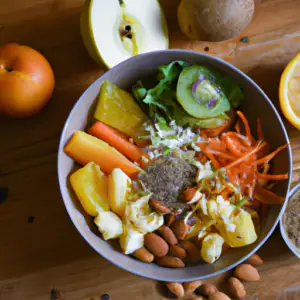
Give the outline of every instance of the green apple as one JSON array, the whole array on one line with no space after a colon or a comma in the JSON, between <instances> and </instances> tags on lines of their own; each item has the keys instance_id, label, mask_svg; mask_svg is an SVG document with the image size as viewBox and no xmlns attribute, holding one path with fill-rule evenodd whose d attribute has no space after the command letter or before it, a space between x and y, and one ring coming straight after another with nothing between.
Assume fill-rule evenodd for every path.
<instances>
[{"instance_id":1,"label":"green apple","mask_svg":"<svg viewBox=\"0 0 300 300\"><path fill-rule=\"evenodd\" d=\"M121 62L135 55L156 50L163 50L168 48L168 32L165 18L161 6L157 0L87 0L84 5L80 20L81 34L85 45L91 57L98 63L104 63L109 69Z\"/></svg>"}]
</instances>

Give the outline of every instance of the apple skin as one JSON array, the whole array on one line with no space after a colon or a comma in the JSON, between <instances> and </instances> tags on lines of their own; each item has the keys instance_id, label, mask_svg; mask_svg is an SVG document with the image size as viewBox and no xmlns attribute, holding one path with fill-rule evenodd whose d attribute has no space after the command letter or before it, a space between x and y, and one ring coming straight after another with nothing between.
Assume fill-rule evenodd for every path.
<instances>
[{"instance_id":1,"label":"apple skin","mask_svg":"<svg viewBox=\"0 0 300 300\"><path fill-rule=\"evenodd\" d=\"M37 51L27 46L20 45L15 43L9 43L0 48L0 115L3 115L16 118L23 118L31 116L39 112L43 107L51 98L55 85L55 81L53 71L49 63L44 56Z\"/></svg>"}]
</instances>

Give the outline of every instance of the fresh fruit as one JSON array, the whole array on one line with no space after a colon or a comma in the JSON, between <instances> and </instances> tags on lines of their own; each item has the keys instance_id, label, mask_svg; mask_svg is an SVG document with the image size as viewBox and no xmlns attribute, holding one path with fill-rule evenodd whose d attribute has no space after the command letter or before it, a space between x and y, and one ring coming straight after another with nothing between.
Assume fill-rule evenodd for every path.
<instances>
[{"instance_id":1,"label":"fresh fruit","mask_svg":"<svg viewBox=\"0 0 300 300\"><path fill-rule=\"evenodd\" d=\"M94 114L94 118L114 128L115 128L129 136L134 137L140 135L143 123L147 121L147 117L135 101L131 94L121 89L109 81L105 81L102 85L100 91L99 98L96 109Z\"/></svg>"},{"instance_id":2,"label":"fresh fruit","mask_svg":"<svg viewBox=\"0 0 300 300\"><path fill-rule=\"evenodd\" d=\"M143 247L135 251L133 255L138 259L144 262L150 263L151 262L154 260L154 256L145 248Z\"/></svg>"},{"instance_id":3,"label":"fresh fruit","mask_svg":"<svg viewBox=\"0 0 300 300\"><path fill-rule=\"evenodd\" d=\"M202 259L208 263L214 263L220 256L222 252L222 248L224 241L224 240L219 234L215 233L211 233L207 235L203 239L202 243L201 254Z\"/></svg>"},{"instance_id":4,"label":"fresh fruit","mask_svg":"<svg viewBox=\"0 0 300 300\"><path fill-rule=\"evenodd\" d=\"M234 272L234 276L242 280L249 281L256 281L260 280L260 276L256 268L249 264L241 264L236 268Z\"/></svg>"},{"instance_id":5,"label":"fresh fruit","mask_svg":"<svg viewBox=\"0 0 300 300\"><path fill-rule=\"evenodd\" d=\"M160 257L164 256L168 253L169 247L167 243L160 237L157 234L153 233L149 233L147 234L146 234L144 239L145 245L155 256Z\"/></svg>"},{"instance_id":6,"label":"fresh fruit","mask_svg":"<svg viewBox=\"0 0 300 300\"><path fill-rule=\"evenodd\" d=\"M246 263L250 264L254 266L259 266L263 264L263 260L262 259L259 255L255 254L254 254L246 260Z\"/></svg>"},{"instance_id":7,"label":"fresh fruit","mask_svg":"<svg viewBox=\"0 0 300 300\"><path fill-rule=\"evenodd\" d=\"M200 286L200 287L196 289L196 292L207 297L212 295L218 292L218 290L216 286L212 284L204 283L204 284Z\"/></svg>"},{"instance_id":8,"label":"fresh fruit","mask_svg":"<svg viewBox=\"0 0 300 300\"><path fill-rule=\"evenodd\" d=\"M177 257L181 259L185 259L187 255L187 254L186 250L181 247L177 245L171 245L170 248L170 254L173 256Z\"/></svg>"},{"instance_id":9,"label":"fresh fruit","mask_svg":"<svg viewBox=\"0 0 300 300\"><path fill-rule=\"evenodd\" d=\"M123 227L123 233L120 237L119 242L121 247L125 254L131 254L135 252L137 250L143 247L144 243L144 235L135 229L128 225L124 224Z\"/></svg>"},{"instance_id":10,"label":"fresh fruit","mask_svg":"<svg viewBox=\"0 0 300 300\"><path fill-rule=\"evenodd\" d=\"M188 226L190 225L185 224L184 220L176 220L176 221L172 223L171 228L176 237L180 240L184 240L188 233L190 227Z\"/></svg>"},{"instance_id":11,"label":"fresh fruit","mask_svg":"<svg viewBox=\"0 0 300 300\"><path fill-rule=\"evenodd\" d=\"M104 173L109 174L116 168L122 169L127 175L131 176L135 176L139 172L137 166L131 162L124 156L115 149L110 146L106 143L82 131L76 131L66 145L64 149L65 153L71 157L77 162L82 165L84 165L92 161L99 165L101 169Z\"/></svg>"},{"instance_id":12,"label":"fresh fruit","mask_svg":"<svg viewBox=\"0 0 300 300\"><path fill-rule=\"evenodd\" d=\"M53 71L49 63L44 56L32 48L14 43L10 43L0 48L0 115L4 115L17 118L22 118L31 116L39 112L51 98L54 89L55 81Z\"/></svg>"},{"instance_id":13,"label":"fresh fruit","mask_svg":"<svg viewBox=\"0 0 300 300\"><path fill-rule=\"evenodd\" d=\"M211 300L231 300L227 295L221 292L217 292L217 293L210 295L208 299Z\"/></svg>"},{"instance_id":14,"label":"fresh fruit","mask_svg":"<svg viewBox=\"0 0 300 300\"><path fill-rule=\"evenodd\" d=\"M123 227L121 219L114 213L110 211L107 211L103 212L99 212L98 216L94 219L94 221L102 235L105 240L114 239L120 236L123 232Z\"/></svg>"},{"instance_id":15,"label":"fresh fruit","mask_svg":"<svg viewBox=\"0 0 300 300\"><path fill-rule=\"evenodd\" d=\"M92 162L90 162L84 167L80 169L73 173L70 177L70 182L72 187L76 194L84 209L89 215L93 216L97 216L100 211L108 211L109 207L107 185L107 178L101 171L99 166Z\"/></svg>"},{"instance_id":16,"label":"fresh fruit","mask_svg":"<svg viewBox=\"0 0 300 300\"><path fill-rule=\"evenodd\" d=\"M158 264L165 267L176 268L184 268L185 266L184 262L179 258L178 257L164 256L162 257L158 257L156 261L157 261Z\"/></svg>"},{"instance_id":17,"label":"fresh fruit","mask_svg":"<svg viewBox=\"0 0 300 300\"><path fill-rule=\"evenodd\" d=\"M179 298L183 297L185 292L184 293L184 289L181 283L175 282L173 283L167 283L166 285L171 292Z\"/></svg>"},{"instance_id":18,"label":"fresh fruit","mask_svg":"<svg viewBox=\"0 0 300 300\"><path fill-rule=\"evenodd\" d=\"M112 172L108 177L108 198L111 210L117 214L121 217L123 217L125 212L125 208L127 204L127 201L129 190L131 186L131 180L121 169L117 168L112 171Z\"/></svg>"},{"instance_id":19,"label":"fresh fruit","mask_svg":"<svg viewBox=\"0 0 300 300\"><path fill-rule=\"evenodd\" d=\"M184 289L186 293L193 293L202 283L203 282L199 280L197 281L189 282L185 282L183 285Z\"/></svg>"},{"instance_id":20,"label":"fresh fruit","mask_svg":"<svg viewBox=\"0 0 300 300\"><path fill-rule=\"evenodd\" d=\"M162 9L157 1L153 0L145 0L141 2L137 0L111 1L99 0L88 0L85 4L82 12L80 21L81 33L84 43L89 53L94 60L99 63L104 62L109 69L121 62L135 55L156 50L163 50L168 48L168 35L166 23Z\"/></svg>"},{"instance_id":21,"label":"fresh fruit","mask_svg":"<svg viewBox=\"0 0 300 300\"><path fill-rule=\"evenodd\" d=\"M178 21L181 29L189 38L207 41L221 41L230 39L237 35L249 25L252 19L254 12L254 0L212 0L208 1L204 0L182 0L178 9Z\"/></svg>"},{"instance_id":22,"label":"fresh fruit","mask_svg":"<svg viewBox=\"0 0 300 300\"><path fill-rule=\"evenodd\" d=\"M164 225L159 228L159 232L160 234L169 245L176 245L178 241L172 230L168 226Z\"/></svg>"},{"instance_id":23,"label":"fresh fruit","mask_svg":"<svg viewBox=\"0 0 300 300\"><path fill-rule=\"evenodd\" d=\"M219 116L226 111L230 111L230 104L227 98L214 82L212 79L213 71L205 67L196 65L185 68L179 76L177 87L177 97L178 101L186 112L192 116L198 118L210 118Z\"/></svg>"},{"instance_id":24,"label":"fresh fruit","mask_svg":"<svg viewBox=\"0 0 300 300\"><path fill-rule=\"evenodd\" d=\"M154 231L164 224L164 220L163 216L151 211L151 209L149 205L149 201L150 195L147 195L133 202L129 202L125 210L125 220L131 224L133 224L136 229L140 232L144 234Z\"/></svg>"},{"instance_id":25,"label":"fresh fruit","mask_svg":"<svg viewBox=\"0 0 300 300\"><path fill-rule=\"evenodd\" d=\"M299 79L300 69L300 53L289 62L284 71L281 77L279 89L279 93L280 105L283 113L289 122L298 129L300 129L300 108L299 104L300 94L300 83Z\"/></svg>"},{"instance_id":26,"label":"fresh fruit","mask_svg":"<svg viewBox=\"0 0 300 300\"><path fill-rule=\"evenodd\" d=\"M240 280L234 277L230 277L228 280L229 292L230 290L231 295L240 299L243 299L246 295L246 291L244 286Z\"/></svg>"}]
</instances>

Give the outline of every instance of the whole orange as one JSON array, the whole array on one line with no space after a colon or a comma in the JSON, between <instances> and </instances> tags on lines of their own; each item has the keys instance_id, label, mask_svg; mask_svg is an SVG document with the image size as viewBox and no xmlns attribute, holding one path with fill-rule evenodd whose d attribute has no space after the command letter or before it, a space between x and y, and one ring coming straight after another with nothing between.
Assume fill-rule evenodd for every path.
<instances>
[{"instance_id":1,"label":"whole orange","mask_svg":"<svg viewBox=\"0 0 300 300\"><path fill-rule=\"evenodd\" d=\"M53 71L49 63L45 57L37 51L27 46L20 45L15 43L10 43L0 48L0 114L17 118L22 118L31 116L40 111L43 107L51 98L54 88L55 83Z\"/></svg>"}]
</instances>

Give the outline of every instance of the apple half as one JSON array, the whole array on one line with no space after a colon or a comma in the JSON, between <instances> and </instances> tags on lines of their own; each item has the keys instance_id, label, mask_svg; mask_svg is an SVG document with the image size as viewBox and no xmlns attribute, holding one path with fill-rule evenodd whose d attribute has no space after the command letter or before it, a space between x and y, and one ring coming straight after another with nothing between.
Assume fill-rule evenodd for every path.
<instances>
[{"instance_id":1,"label":"apple half","mask_svg":"<svg viewBox=\"0 0 300 300\"><path fill-rule=\"evenodd\" d=\"M80 21L81 34L85 45L91 57L98 63L103 62L109 69L121 62L135 55L151 51L167 49L169 44L168 37L168 32L165 18L161 7L158 0L86 0L81 16Z\"/></svg>"}]
</instances>

